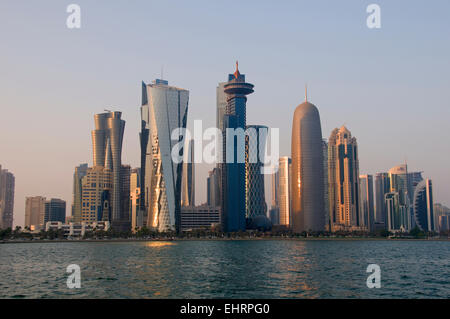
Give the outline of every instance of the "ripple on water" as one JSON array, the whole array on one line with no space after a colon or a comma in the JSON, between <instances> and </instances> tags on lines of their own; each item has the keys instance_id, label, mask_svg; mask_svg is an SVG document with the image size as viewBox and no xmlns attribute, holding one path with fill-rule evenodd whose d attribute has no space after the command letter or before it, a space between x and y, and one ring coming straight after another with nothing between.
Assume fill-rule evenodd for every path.
<instances>
[{"instance_id":1,"label":"ripple on water","mask_svg":"<svg viewBox=\"0 0 450 319\"><path fill-rule=\"evenodd\" d=\"M449 274L450 242L400 241L272 241L206 241L94 243L29 243L17 245L9 244L2 245L0 260L0 298L208 298L445 298L450 296ZM366 285L367 274L365 269L370 262L381 266L382 289L368 289ZM70 264L80 264L82 289L68 289L66 283L67 278L66 267Z\"/></svg>"}]
</instances>

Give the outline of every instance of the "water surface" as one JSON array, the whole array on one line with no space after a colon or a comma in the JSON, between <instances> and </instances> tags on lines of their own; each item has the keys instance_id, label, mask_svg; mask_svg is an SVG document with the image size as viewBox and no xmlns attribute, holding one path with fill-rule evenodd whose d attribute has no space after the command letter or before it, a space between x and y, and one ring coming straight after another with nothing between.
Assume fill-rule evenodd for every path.
<instances>
[{"instance_id":1,"label":"water surface","mask_svg":"<svg viewBox=\"0 0 450 319\"><path fill-rule=\"evenodd\" d=\"M332 241L328 240L306 241L284 240L240 240L236 241L184 241L162 242L79 242L0 244L0 298L450 298L450 241L382 241L378 240ZM81 289L69 289L66 284L67 279L66 266L77 263L81 269ZM374 263L381 267L381 289L368 289L366 283L368 265Z\"/></svg>"}]
</instances>

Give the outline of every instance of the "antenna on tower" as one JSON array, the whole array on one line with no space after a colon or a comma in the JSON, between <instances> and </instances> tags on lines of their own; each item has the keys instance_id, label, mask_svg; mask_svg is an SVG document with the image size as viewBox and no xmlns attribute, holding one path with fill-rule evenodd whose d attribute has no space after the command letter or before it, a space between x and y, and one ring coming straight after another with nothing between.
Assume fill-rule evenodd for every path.
<instances>
[{"instance_id":1,"label":"antenna on tower","mask_svg":"<svg viewBox=\"0 0 450 319\"><path fill-rule=\"evenodd\" d=\"M164 72L164 67L162 64L161 69L161 80L163 80Z\"/></svg>"},{"instance_id":2,"label":"antenna on tower","mask_svg":"<svg viewBox=\"0 0 450 319\"><path fill-rule=\"evenodd\" d=\"M305 102L307 102L307 85L305 82Z\"/></svg>"}]
</instances>

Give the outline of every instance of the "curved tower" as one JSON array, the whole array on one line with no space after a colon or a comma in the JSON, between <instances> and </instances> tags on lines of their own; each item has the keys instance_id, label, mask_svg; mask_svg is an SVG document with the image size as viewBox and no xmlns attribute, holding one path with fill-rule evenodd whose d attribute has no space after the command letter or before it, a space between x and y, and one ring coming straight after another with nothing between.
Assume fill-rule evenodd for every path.
<instances>
[{"instance_id":1,"label":"curved tower","mask_svg":"<svg viewBox=\"0 0 450 319\"><path fill-rule=\"evenodd\" d=\"M156 79L152 84L143 84L141 114L141 179L141 206L144 210L144 217L147 227L160 232L176 230L180 232L180 214L182 171L183 162L179 163L172 159L172 150L175 144L182 141L181 135L177 141L172 139L172 132L176 129L186 129L188 110L189 91L169 85L167 80ZM184 147L181 147L180 155L183 155Z\"/></svg>"},{"instance_id":2,"label":"curved tower","mask_svg":"<svg viewBox=\"0 0 450 319\"><path fill-rule=\"evenodd\" d=\"M125 122L121 117L122 113L117 111L113 112L109 111L105 113L95 114L95 130L92 131L93 157L93 163L94 167L112 170L112 189L110 201L112 210L110 221L113 228L122 231L129 230L128 211L122 207L121 193L122 181L121 173L122 167L121 161L122 145L125 126Z\"/></svg>"},{"instance_id":3,"label":"curved tower","mask_svg":"<svg viewBox=\"0 0 450 319\"><path fill-rule=\"evenodd\" d=\"M299 105L295 110L293 120L291 149L292 155L292 179L291 183L292 199L292 227L294 232L299 233L305 231L323 231L325 224L324 193L324 174L323 161L322 138L319 110L313 104L309 103L305 96L305 102Z\"/></svg>"},{"instance_id":4,"label":"curved tower","mask_svg":"<svg viewBox=\"0 0 450 319\"><path fill-rule=\"evenodd\" d=\"M417 185L415 189L414 200L414 215L417 226L423 231L433 231L436 229L435 224L433 208L432 185L432 181L428 179L422 181Z\"/></svg>"}]
</instances>

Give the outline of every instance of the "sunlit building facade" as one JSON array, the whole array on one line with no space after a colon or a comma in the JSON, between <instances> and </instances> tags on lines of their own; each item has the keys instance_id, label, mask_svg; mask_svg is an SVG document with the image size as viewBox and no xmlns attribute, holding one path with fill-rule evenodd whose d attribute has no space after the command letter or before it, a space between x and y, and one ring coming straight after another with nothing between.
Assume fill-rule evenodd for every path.
<instances>
[{"instance_id":1,"label":"sunlit building facade","mask_svg":"<svg viewBox=\"0 0 450 319\"><path fill-rule=\"evenodd\" d=\"M333 130L328 141L328 159L329 201L329 209L331 221L332 231L339 230L355 230L362 226L360 219L359 207L359 163L357 143L356 138L352 137L350 132L344 125L339 129Z\"/></svg>"},{"instance_id":2,"label":"sunlit building facade","mask_svg":"<svg viewBox=\"0 0 450 319\"><path fill-rule=\"evenodd\" d=\"M131 228L133 232L143 227L143 213L140 207L140 201L141 189L140 185L141 177L141 173L140 168L135 168L131 170L130 179L130 194Z\"/></svg>"},{"instance_id":3,"label":"sunlit building facade","mask_svg":"<svg viewBox=\"0 0 450 319\"><path fill-rule=\"evenodd\" d=\"M113 173L111 169L100 166L96 166L92 168L88 168L86 175L82 179L82 189L81 212L81 222L84 222L88 224L100 221L111 221L111 192L113 188Z\"/></svg>"},{"instance_id":4,"label":"sunlit building facade","mask_svg":"<svg viewBox=\"0 0 450 319\"><path fill-rule=\"evenodd\" d=\"M121 185L123 178L121 177L122 167L121 157L122 153L122 145L125 126L125 121L121 119L122 113L117 111L112 112L108 112L95 115L95 130L92 131L93 157L93 163L94 167L102 167L112 171L112 188L110 191L110 221L113 228L120 231L126 231L130 229L128 210L124 211L125 206L122 202L123 198L123 186Z\"/></svg>"},{"instance_id":5,"label":"sunlit building facade","mask_svg":"<svg viewBox=\"0 0 450 319\"><path fill-rule=\"evenodd\" d=\"M305 95L305 102L301 104L296 108L293 119L291 147L292 157L292 177L291 181L292 203L292 228L294 232L299 233L306 231L323 231L325 227L324 184L324 172L321 125L319 112L316 106L308 102Z\"/></svg>"},{"instance_id":6,"label":"sunlit building facade","mask_svg":"<svg viewBox=\"0 0 450 319\"><path fill-rule=\"evenodd\" d=\"M279 211L279 224L288 227L292 227L291 214L292 206L291 199L292 201L291 186L291 178L292 174L291 172L292 166L292 162L291 158L285 156L279 158L278 181L278 199L277 199Z\"/></svg>"},{"instance_id":7,"label":"sunlit building facade","mask_svg":"<svg viewBox=\"0 0 450 319\"><path fill-rule=\"evenodd\" d=\"M143 83L142 91L141 121L142 125L140 134L141 146L141 171L142 177L141 186L141 204L145 212L146 226L160 232L173 230L180 231L180 215L182 171L183 161L175 162L172 158L172 147L181 141L181 136L178 141L172 140L173 129L185 129L187 122L189 91L168 85L168 81L156 79L151 85ZM183 155L183 145L179 155Z\"/></svg>"},{"instance_id":8,"label":"sunlit building facade","mask_svg":"<svg viewBox=\"0 0 450 319\"><path fill-rule=\"evenodd\" d=\"M26 197L25 210L25 227L37 229L44 228L45 210L45 206L46 198L41 196L35 196L33 197Z\"/></svg>"}]
</instances>

